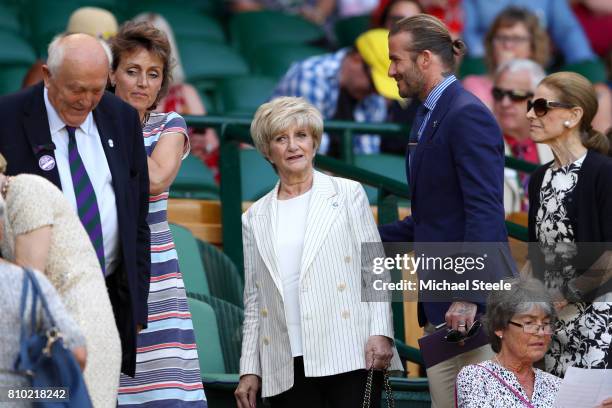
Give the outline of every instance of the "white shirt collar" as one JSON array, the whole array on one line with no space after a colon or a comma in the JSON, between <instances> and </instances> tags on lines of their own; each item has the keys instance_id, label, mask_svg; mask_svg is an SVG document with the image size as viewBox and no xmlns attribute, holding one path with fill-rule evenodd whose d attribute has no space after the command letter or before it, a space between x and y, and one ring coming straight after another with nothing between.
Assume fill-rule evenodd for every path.
<instances>
[{"instance_id":1,"label":"white shirt collar","mask_svg":"<svg viewBox=\"0 0 612 408\"><path fill-rule=\"evenodd\" d=\"M46 108L49 125L50 133L53 134L65 128L66 124L62 120L54 107L51 103L48 96L48 91L46 87L44 89L44 100ZM91 130L93 125L93 115L90 111L85 120L79 127L85 134L92 134Z\"/></svg>"}]
</instances>

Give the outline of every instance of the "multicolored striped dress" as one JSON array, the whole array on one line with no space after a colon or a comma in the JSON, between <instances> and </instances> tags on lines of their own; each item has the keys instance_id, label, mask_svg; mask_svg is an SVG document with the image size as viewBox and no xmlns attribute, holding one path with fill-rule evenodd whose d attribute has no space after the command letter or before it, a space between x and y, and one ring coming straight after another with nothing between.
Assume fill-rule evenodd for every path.
<instances>
[{"instance_id":1,"label":"multicolored striped dress","mask_svg":"<svg viewBox=\"0 0 612 408\"><path fill-rule=\"evenodd\" d=\"M168 189L160 195L150 196L148 221L151 231L151 270L150 289L148 301L148 327L138 334L136 376L132 378L121 374L118 400L118 405L122 407L207 407L206 399L202 385L191 315L189 311L183 280L179 269L177 254L167 220L167 209ZM151 155L159 139L169 133L182 133L187 135L185 120L175 112L165 113L152 113L143 128L144 142L147 154ZM186 142L185 155L189 152L189 144Z\"/></svg>"}]
</instances>

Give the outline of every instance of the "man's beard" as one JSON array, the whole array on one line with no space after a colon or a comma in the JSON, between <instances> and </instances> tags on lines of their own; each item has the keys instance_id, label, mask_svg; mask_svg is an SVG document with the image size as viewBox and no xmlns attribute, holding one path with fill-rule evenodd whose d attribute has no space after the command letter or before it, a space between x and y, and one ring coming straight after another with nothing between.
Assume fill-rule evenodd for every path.
<instances>
[{"instance_id":1,"label":"man's beard","mask_svg":"<svg viewBox=\"0 0 612 408\"><path fill-rule=\"evenodd\" d=\"M421 72L417 71L419 70L415 68L406 74L403 75L402 81L404 85L403 90L398 88L401 98L409 98L418 97L421 93L424 87L424 77Z\"/></svg>"}]
</instances>

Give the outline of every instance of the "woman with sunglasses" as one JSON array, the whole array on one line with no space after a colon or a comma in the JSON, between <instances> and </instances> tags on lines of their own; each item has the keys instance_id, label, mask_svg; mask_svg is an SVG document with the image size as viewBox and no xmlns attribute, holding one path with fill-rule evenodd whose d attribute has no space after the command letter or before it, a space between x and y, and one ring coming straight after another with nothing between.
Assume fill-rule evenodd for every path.
<instances>
[{"instance_id":1,"label":"woman with sunglasses","mask_svg":"<svg viewBox=\"0 0 612 408\"><path fill-rule=\"evenodd\" d=\"M549 346L555 322L555 309L551 297L546 291L542 283L534 279L516 279L511 282L510 290L495 291L490 294L487 303L485 322L492 349L496 354L494 358L478 364L468 365L461 370L456 380L456 404L458 408L485 407L509 408L520 407L536 407L541 408L552 407L561 379L532 366L543 357Z\"/></svg>"},{"instance_id":2,"label":"woman with sunglasses","mask_svg":"<svg viewBox=\"0 0 612 408\"><path fill-rule=\"evenodd\" d=\"M598 107L597 98L590 82L579 74L568 72L560 72L548 76L540 82L534 93L534 99L528 103L527 117L530 122L530 135L534 142L548 144L554 155L554 161L539 168L532 174L529 186L529 241L538 243L530 249L527 270L537 277L543 279L548 289L552 291L559 316L559 326L545 359L546 370L561 377L569 366L588 368L612 368L612 358L609 329L612 325L612 284L610 280L612 228L612 160L609 156L609 141L604 135L593 129L591 123Z\"/></svg>"}]
</instances>

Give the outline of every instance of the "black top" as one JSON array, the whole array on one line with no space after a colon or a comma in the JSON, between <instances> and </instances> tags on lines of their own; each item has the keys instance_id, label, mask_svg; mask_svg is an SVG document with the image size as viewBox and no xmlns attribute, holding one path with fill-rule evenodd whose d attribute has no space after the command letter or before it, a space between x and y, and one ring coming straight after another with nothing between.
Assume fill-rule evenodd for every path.
<instances>
[{"instance_id":1,"label":"black top","mask_svg":"<svg viewBox=\"0 0 612 408\"><path fill-rule=\"evenodd\" d=\"M574 189L563 198L568 211L567 216L574 233L574 239L576 243L584 243L578 246L578 254L574 259L573 263L578 274L585 271L597 260L604 250L612 248L612 192L612 159L589 149L578 173L578 180ZM538 242L536 219L537 212L540 207L540 193L545 174L551 163L547 163L539 168L532 174L529 185L529 202L528 229L530 242ZM535 251L532 244L529 253L529 257L532 262L536 276L544 268L544 260L541 251ZM595 293L587 294L586 300L612 289L611 281Z\"/></svg>"}]
</instances>

